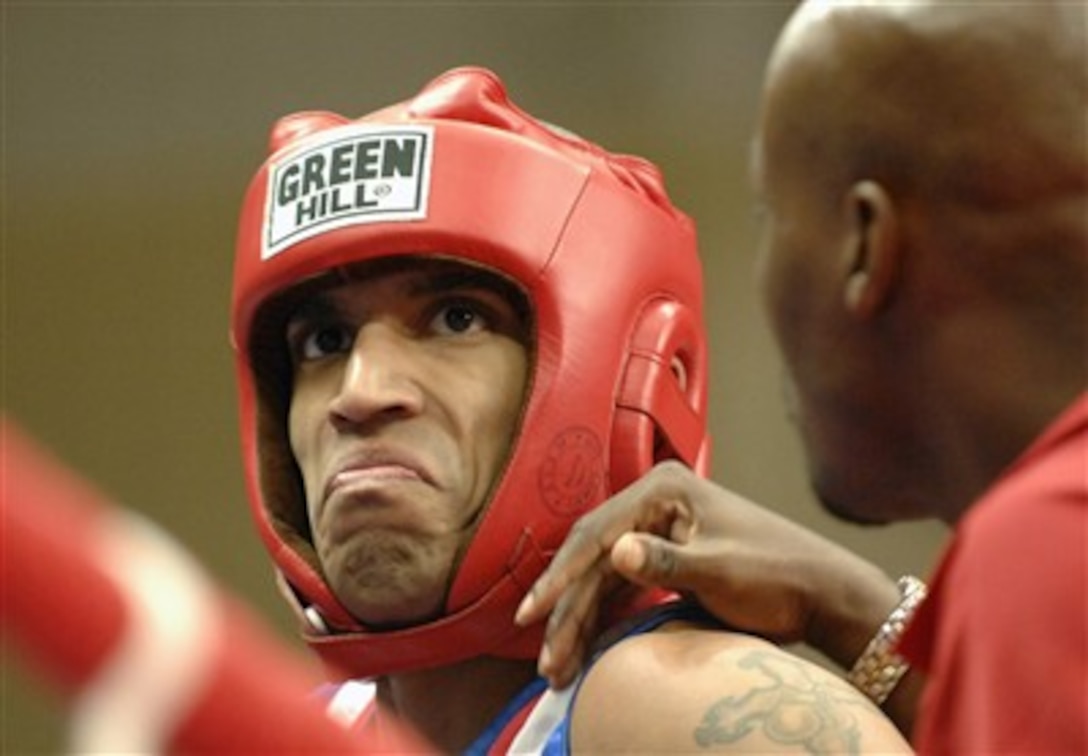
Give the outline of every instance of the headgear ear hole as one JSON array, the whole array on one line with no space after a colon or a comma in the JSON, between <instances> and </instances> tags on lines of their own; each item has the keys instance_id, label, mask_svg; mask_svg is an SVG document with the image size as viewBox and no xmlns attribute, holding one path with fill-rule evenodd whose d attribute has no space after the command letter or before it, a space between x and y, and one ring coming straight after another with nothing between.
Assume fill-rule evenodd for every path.
<instances>
[{"instance_id":1,"label":"headgear ear hole","mask_svg":"<svg viewBox=\"0 0 1088 756\"><path fill-rule=\"evenodd\" d=\"M670 364L670 369L676 380L680 391L686 395L688 384L688 367L687 363L678 352L671 357Z\"/></svg>"},{"instance_id":2,"label":"headgear ear hole","mask_svg":"<svg viewBox=\"0 0 1088 756\"><path fill-rule=\"evenodd\" d=\"M638 478L657 462L674 458L695 467L705 442L705 347L698 319L688 307L674 300L661 298L650 302L644 309L632 334L624 373L618 390L610 453L610 482L613 490L619 490Z\"/></svg>"},{"instance_id":3,"label":"headgear ear hole","mask_svg":"<svg viewBox=\"0 0 1088 756\"><path fill-rule=\"evenodd\" d=\"M679 393L685 397L691 405L695 405L695 398L688 391L694 386L691 353L686 343L677 346L676 350L668 359L669 372ZM678 459L682 457L656 423L653 429L652 461L654 465L669 459Z\"/></svg>"}]
</instances>

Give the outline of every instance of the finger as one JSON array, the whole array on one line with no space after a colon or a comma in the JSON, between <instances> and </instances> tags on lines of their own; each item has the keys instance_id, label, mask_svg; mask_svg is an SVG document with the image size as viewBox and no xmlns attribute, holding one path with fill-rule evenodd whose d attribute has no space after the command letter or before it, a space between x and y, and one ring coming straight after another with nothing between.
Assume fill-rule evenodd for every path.
<instances>
[{"instance_id":1,"label":"finger","mask_svg":"<svg viewBox=\"0 0 1088 756\"><path fill-rule=\"evenodd\" d=\"M696 587L695 583L701 582L702 574L692 570L692 556L685 551L690 548L650 534L626 533L618 539L611 552L611 563L616 572L626 580L643 585L650 585L673 589L690 589Z\"/></svg>"},{"instance_id":2,"label":"finger","mask_svg":"<svg viewBox=\"0 0 1088 756\"><path fill-rule=\"evenodd\" d=\"M727 574L720 569L722 559L728 560L728 553L720 543L711 552L694 544L677 543L645 534L628 534L618 541L613 552L612 563L617 575L633 583L664 588L694 597L710 613L726 624L771 638L795 639L798 633L795 607L792 603L778 598L771 600L759 594L734 592ZM749 578L742 583L756 584L759 578Z\"/></svg>"},{"instance_id":3,"label":"finger","mask_svg":"<svg viewBox=\"0 0 1088 756\"><path fill-rule=\"evenodd\" d=\"M637 530L666 531L678 516L679 504L675 499L643 496L637 486L617 496L575 523L563 544L544 572L537 580L519 606L514 621L520 625L527 625L540 620L552 610L564 591L610 552L618 539L626 533Z\"/></svg>"},{"instance_id":4,"label":"finger","mask_svg":"<svg viewBox=\"0 0 1088 756\"><path fill-rule=\"evenodd\" d=\"M642 581L642 572L645 567L646 559L646 546L638 535L631 533L626 533L617 540L611 551L611 561L613 566L619 574L630 580Z\"/></svg>"},{"instance_id":5,"label":"finger","mask_svg":"<svg viewBox=\"0 0 1088 756\"><path fill-rule=\"evenodd\" d=\"M545 571L536 581L520 604L515 615L515 623L524 626L541 620L554 609L560 598L568 588L590 571L610 549L616 538L631 527L628 523L630 516L622 510L612 512L603 507L587 515L573 526L566 539ZM616 520L609 522L609 515L619 516Z\"/></svg>"},{"instance_id":6,"label":"finger","mask_svg":"<svg viewBox=\"0 0 1088 756\"><path fill-rule=\"evenodd\" d=\"M578 673L589 645L595 634L599 609L605 589L602 572L597 571L589 573L565 592L558 601L548 620L538 668L541 675L548 678L552 687L561 688L566 686Z\"/></svg>"}]
</instances>

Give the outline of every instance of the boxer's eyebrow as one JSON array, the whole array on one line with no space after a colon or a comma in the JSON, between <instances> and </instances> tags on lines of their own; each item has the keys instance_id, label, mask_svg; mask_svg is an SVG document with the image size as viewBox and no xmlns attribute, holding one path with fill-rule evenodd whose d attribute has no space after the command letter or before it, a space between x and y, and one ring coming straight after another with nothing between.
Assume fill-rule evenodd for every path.
<instances>
[{"instance_id":1,"label":"boxer's eyebrow","mask_svg":"<svg viewBox=\"0 0 1088 756\"><path fill-rule=\"evenodd\" d=\"M526 296L516 284L492 272L468 266L459 266L453 267L437 266L434 270L412 279L407 288L407 295L412 296L431 296L458 290L479 290L489 292L500 297L510 304L523 324L529 321L529 308Z\"/></svg>"}]
</instances>

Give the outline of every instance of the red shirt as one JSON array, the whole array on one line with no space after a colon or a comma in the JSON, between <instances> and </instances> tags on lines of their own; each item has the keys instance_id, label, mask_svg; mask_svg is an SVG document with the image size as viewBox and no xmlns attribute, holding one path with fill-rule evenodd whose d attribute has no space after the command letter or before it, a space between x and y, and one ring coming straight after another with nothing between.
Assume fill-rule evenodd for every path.
<instances>
[{"instance_id":1,"label":"red shirt","mask_svg":"<svg viewBox=\"0 0 1088 756\"><path fill-rule=\"evenodd\" d=\"M1088 394L1083 394L1025 452L961 519L932 583L929 596L905 634L900 649L927 677L912 744L923 754L1029 753L1088 754Z\"/></svg>"}]
</instances>

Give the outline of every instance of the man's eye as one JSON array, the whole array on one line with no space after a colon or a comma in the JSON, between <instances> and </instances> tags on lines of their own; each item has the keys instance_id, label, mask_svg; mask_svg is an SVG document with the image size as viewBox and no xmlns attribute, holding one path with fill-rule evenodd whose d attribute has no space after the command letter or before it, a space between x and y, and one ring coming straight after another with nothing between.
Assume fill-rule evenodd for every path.
<instances>
[{"instance_id":1,"label":"man's eye","mask_svg":"<svg viewBox=\"0 0 1088 756\"><path fill-rule=\"evenodd\" d=\"M461 334L478 331L486 327L486 320L477 307L464 303L454 303L443 306L432 320L432 328L437 332L443 334Z\"/></svg>"},{"instance_id":2,"label":"man's eye","mask_svg":"<svg viewBox=\"0 0 1088 756\"><path fill-rule=\"evenodd\" d=\"M352 334L344 326L326 326L316 328L303 339L300 346L300 357L305 360L315 360L334 354L348 351L351 347L352 341Z\"/></svg>"}]
</instances>

